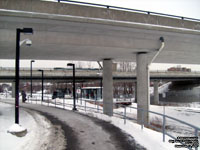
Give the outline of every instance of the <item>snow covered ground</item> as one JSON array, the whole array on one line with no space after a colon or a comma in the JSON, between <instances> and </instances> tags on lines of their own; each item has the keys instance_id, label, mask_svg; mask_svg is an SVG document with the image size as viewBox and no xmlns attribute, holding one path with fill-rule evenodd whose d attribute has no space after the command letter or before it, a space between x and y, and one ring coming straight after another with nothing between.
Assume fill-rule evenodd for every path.
<instances>
[{"instance_id":1,"label":"snow covered ground","mask_svg":"<svg viewBox=\"0 0 200 150\"><path fill-rule=\"evenodd\" d=\"M54 133L55 132L54 128L50 122L44 117L35 112L31 111L25 111L21 109L20 110L20 117L19 124L23 127L27 129L27 133L26 135L22 137L18 137L7 132L10 127L14 124L14 106L8 104L2 103L0 103L0 150L46 150L49 147L53 147L53 146L58 144L59 137L55 136ZM57 142L57 144L55 143L53 142ZM53 139L56 138L57 140ZM47 146L48 143L48 147Z\"/></svg>"},{"instance_id":2,"label":"snow covered ground","mask_svg":"<svg viewBox=\"0 0 200 150\"><path fill-rule=\"evenodd\" d=\"M102 112L102 107L93 103L80 100L76 101L79 112L99 118L108 121L134 137L137 142L145 147L149 150L159 150L161 149L166 150L170 149L171 150L175 149L174 144L167 142L172 138L166 137L166 142L162 142L163 135L159 132L146 128L142 130L140 125L132 121L127 120L125 125L123 119L116 116L110 117L98 112ZM191 103L189 107L160 106L150 105L150 110L159 113L163 114L165 109L165 114L172 117L177 119L182 120L195 126L200 127L200 103ZM192 128L187 128L189 127L174 121L167 119L166 121L167 133L169 133L176 137L179 136L194 136L194 132ZM40 96L34 100L28 102L31 103L35 103L53 107L58 107L71 110L73 105L73 99L57 99L53 100L49 98L45 98L45 102L41 103ZM162 126L162 117L150 113L150 122L153 122L158 125ZM133 109L127 107L126 110L127 116L131 117L136 118L137 114L137 111ZM124 108L117 108L113 111L123 115L124 111ZM137 107L137 103L133 103L130 107ZM185 147L181 149L186 149Z\"/></svg>"},{"instance_id":3,"label":"snow covered ground","mask_svg":"<svg viewBox=\"0 0 200 150\"><path fill-rule=\"evenodd\" d=\"M171 138L167 136L166 137L166 142L162 142L163 138L163 137L162 133L146 128L145 127L142 131L141 129L141 125L137 124L136 123L132 121L126 120L126 124L124 124L124 122L123 118L120 118L116 116L110 117L109 117L98 112L102 112L102 107L98 105L95 105L94 101L93 100L93 105L90 101L85 102L85 101L78 100L76 102L79 112L99 118L110 122L121 129L134 137L137 142L145 147L150 150L171 149L175 149L173 144L168 142ZM197 106L198 105L200 106L199 102L195 108L191 107L180 107L164 106L166 107L151 105L149 110L159 113L163 114L163 109L165 109L165 114L172 117L179 119L198 127L200 126L200 107ZM169 119L166 119L167 133L169 133L176 137L181 136L194 136L194 131L192 128L188 128L188 126L178 123L180 122L173 121ZM57 99L53 100L45 101L50 103L42 103L42 104L71 110L71 109L73 105L73 100L71 99ZM154 114L150 114L150 121L161 126L162 126L162 117L157 116ZM132 117L136 117L137 115L137 111L128 107L126 109L127 116ZM119 113L123 115L124 111L124 108L117 108L113 111ZM137 107L135 103L134 103L130 106L134 107ZM32 103L36 103L35 101L32 101ZM40 102L36 102L39 104L40 104ZM185 149L187 148L182 148Z\"/></svg>"}]
</instances>

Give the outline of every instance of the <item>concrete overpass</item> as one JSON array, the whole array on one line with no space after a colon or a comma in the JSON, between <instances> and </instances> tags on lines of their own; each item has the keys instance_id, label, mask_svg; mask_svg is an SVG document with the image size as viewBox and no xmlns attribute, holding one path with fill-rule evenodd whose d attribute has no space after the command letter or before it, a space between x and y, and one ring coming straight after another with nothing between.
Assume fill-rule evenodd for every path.
<instances>
[{"instance_id":1,"label":"concrete overpass","mask_svg":"<svg viewBox=\"0 0 200 150\"><path fill-rule=\"evenodd\" d=\"M16 28L31 27L34 29L34 36L21 35L21 39L29 37L34 43L32 47L21 47L21 59L74 60L84 60L103 61L103 84L104 114L113 115L112 72L112 60L134 61L137 62L137 91L138 107L147 110L149 109L149 75L148 66L152 59L157 56L154 62L165 63L200 64L200 23L197 19L192 21L181 18L171 18L161 15L149 14L118 10L114 9L71 4L48 2L37 0L0 0L0 59L14 59L16 35ZM161 47L160 37L164 37L165 46L163 50L158 52ZM144 121L148 123L148 113L144 113ZM138 118L141 118L142 112L138 110Z\"/></svg>"}]
</instances>

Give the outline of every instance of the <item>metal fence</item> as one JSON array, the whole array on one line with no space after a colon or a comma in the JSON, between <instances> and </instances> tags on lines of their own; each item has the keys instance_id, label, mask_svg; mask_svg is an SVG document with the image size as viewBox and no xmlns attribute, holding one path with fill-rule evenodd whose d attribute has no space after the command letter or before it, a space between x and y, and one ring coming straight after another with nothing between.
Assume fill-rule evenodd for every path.
<instances>
[{"instance_id":1,"label":"metal fence","mask_svg":"<svg viewBox=\"0 0 200 150\"><path fill-rule=\"evenodd\" d=\"M167 132L167 128L166 130L167 125L166 122L170 120L174 121L191 128L191 133L194 137L198 137L199 140L200 134L200 128L186 122L172 117L167 115L151 111L147 111L150 113L148 114L153 114L158 116L163 119L161 120L162 124L160 127L158 127L154 124L153 126L151 123L145 124L144 121L144 114L147 110L142 109L140 108L129 106L122 106L123 108L123 112L115 111L118 109L114 109L113 115L116 117L122 118L124 120L124 124L126 124L126 120L133 121L140 124L141 126L141 130L143 130L144 126L153 129L162 133L163 137L163 142L165 142L165 136L167 135L173 139L176 140L176 137L171 133ZM44 100L42 101L41 102L41 98L35 97L31 97L33 98L28 97L28 102L31 103L44 105L54 107L65 109L68 107L68 108L72 108L73 107L73 103L69 104L71 103L67 103L67 101L71 101L72 102L72 99L64 99L66 98L60 99L53 99L53 100L48 96L44 96ZM89 112L102 113L103 115L102 101L89 100L79 98L81 99L76 100L77 103L76 106L78 110L82 110L86 112L89 111ZM140 122L137 118L138 117L135 118L129 115L128 114L127 112L128 108L131 112L133 110L137 111L138 110L142 111L142 118ZM195 147L195 150L197 150L199 145L199 143L197 140L196 143L193 143ZM188 149L192 150L192 148L188 147Z\"/></svg>"},{"instance_id":2,"label":"metal fence","mask_svg":"<svg viewBox=\"0 0 200 150\"><path fill-rule=\"evenodd\" d=\"M61 2L70 3L82 5L86 5L96 7L100 7L108 9L114 9L126 11L135 12L142 13L150 15L164 16L165 17L174 18L183 20L196 21L200 22L200 19L191 18L187 17L180 16L167 14L154 12L141 10L134 9L121 7L114 6L108 5L98 4L94 3L84 2L69 0L54 0L54 1L59 3Z\"/></svg>"}]
</instances>

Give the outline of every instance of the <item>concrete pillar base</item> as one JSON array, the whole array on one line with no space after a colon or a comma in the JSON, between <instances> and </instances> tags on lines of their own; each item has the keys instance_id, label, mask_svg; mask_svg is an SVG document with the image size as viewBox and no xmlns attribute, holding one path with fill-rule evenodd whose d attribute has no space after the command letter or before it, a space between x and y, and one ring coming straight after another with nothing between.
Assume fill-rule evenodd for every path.
<instances>
[{"instance_id":1,"label":"concrete pillar base","mask_svg":"<svg viewBox=\"0 0 200 150\"><path fill-rule=\"evenodd\" d=\"M147 53L138 53L136 59L137 57L137 107L139 108L137 112L137 115L138 123L144 123L146 126L149 122L149 106L150 102L149 91L149 71L148 66Z\"/></svg>"},{"instance_id":2,"label":"concrete pillar base","mask_svg":"<svg viewBox=\"0 0 200 150\"><path fill-rule=\"evenodd\" d=\"M158 88L159 82L155 81L154 84L154 96L152 104L158 105L159 103L159 95Z\"/></svg>"},{"instance_id":3,"label":"concrete pillar base","mask_svg":"<svg viewBox=\"0 0 200 150\"><path fill-rule=\"evenodd\" d=\"M15 98L15 82L12 82L12 98Z\"/></svg>"},{"instance_id":4,"label":"concrete pillar base","mask_svg":"<svg viewBox=\"0 0 200 150\"><path fill-rule=\"evenodd\" d=\"M103 113L109 116L112 116L113 114L113 84L112 67L112 60L108 59L104 59L106 60L103 60Z\"/></svg>"}]
</instances>

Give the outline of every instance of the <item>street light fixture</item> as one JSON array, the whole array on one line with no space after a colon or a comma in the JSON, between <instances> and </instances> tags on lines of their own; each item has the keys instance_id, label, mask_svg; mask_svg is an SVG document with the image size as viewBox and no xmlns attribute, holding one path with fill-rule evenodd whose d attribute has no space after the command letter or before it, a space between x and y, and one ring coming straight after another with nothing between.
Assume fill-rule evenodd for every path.
<instances>
[{"instance_id":1,"label":"street light fixture","mask_svg":"<svg viewBox=\"0 0 200 150\"><path fill-rule=\"evenodd\" d=\"M33 34L33 29L31 28L22 28L24 29L17 28L16 31L16 52L15 67L15 83L16 81L15 86L15 123L18 124L19 124L19 68L20 52L20 33L31 34Z\"/></svg>"},{"instance_id":2,"label":"street light fixture","mask_svg":"<svg viewBox=\"0 0 200 150\"><path fill-rule=\"evenodd\" d=\"M31 46L32 45L32 41L31 40L27 38L28 39L25 39L21 41L20 42L20 47L25 41L27 46Z\"/></svg>"},{"instance_id":3,"label":"street light fixture","mask_svg":"<svg viewBox=\"0 0 200 150\"><path fill-rule=\"evenodd\" d=\"M31 60L30 63L30 69L31 81L31 95L30 95L32 99L32 63L36 61L35 60Z\"/></svg>"},{"instance_id":4,"label":"street light fixture","mask_svg":"<svg viewBox=\"0 0 200 150\"><path fill-rule=\"evenodd\" d=\"M76 105L76 100L75 102L76 97L75 88L75 64L71 63L68 63L67 66L72 66L73 68L73 109L72 110L76 111L77 110Z\"/></svg>"},{"instance_id":5,"label":"street light fixture","mask_svg":"<svg viewBox=\"0 0 200 150\"><path fill-rule=\"evenodd\" d=\"M40 69L38 71L42 72L42 102L43 100L43 96L44 84L43 85L44 77L44 70Z\"/></svg>"}]
</instances>

